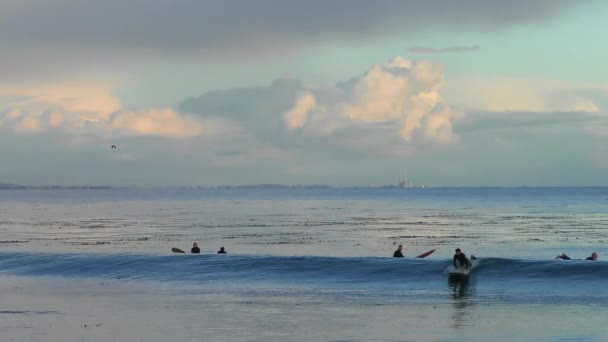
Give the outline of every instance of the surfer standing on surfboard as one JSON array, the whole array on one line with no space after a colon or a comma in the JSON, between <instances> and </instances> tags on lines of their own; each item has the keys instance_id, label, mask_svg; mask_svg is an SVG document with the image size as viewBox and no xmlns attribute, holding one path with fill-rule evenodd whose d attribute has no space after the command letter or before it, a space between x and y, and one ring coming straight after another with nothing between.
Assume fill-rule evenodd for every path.
<instances>
[{"instance_id":1,"label":"surfer standing on surfboard","mask_svg":"<svg viewBox=\"0 0 608 342\"><path fill-rule=\"evenodd\" d=\"M470 263L465 254L461 252L460 248L455 249L455 254L453 258L453 264L455 268L462 267L468 268L470 265Z\"/></svg>"}]
</instances>

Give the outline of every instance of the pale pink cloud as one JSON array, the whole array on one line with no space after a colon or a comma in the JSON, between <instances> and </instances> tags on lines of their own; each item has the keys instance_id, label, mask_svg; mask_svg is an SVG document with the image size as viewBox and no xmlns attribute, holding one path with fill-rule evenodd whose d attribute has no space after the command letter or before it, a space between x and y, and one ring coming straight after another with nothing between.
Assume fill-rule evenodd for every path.
<instances>
[{"instance_id":1,"label":"pale pink cloud","mask_svg":"<svg viewBox=\"0 0 608 342\"><path fill-rule=\"evenodd\" d=\"M115 131L120 131L125 134L142 135L156 135L170 137L190 137L200 135L205 131L204 126L201 121L193 117L182 115L171 109L148 109L140 111L120 111L113 114L109 121L109 128Z\"/></svg>"},{"instance_id":2,"label":"pale pink cloud","mask_svg":"<svg viewBox=\"0 0 608 342\"><path fill-rule=\"evenodd\" d=\"M306 93L299 98L291 110L284 114L285 121L289 130L303 127L308 120L308 116L310 111L316 106L316 101L314 96L310 93Z\"/></svg>"},{"instance_id":3,"label":"pale pink cloud","mask_svg":"<svg viewBox=\"0 0 608 342\"><path fill-rule=\"evenodd\" d=\"M20 133L36 133L48 131L57 131L69 134L83 134L104 136L129 135L154 135L173 138L198 136L205 133L205 126L201 119L167 108L157 108L137 110L124 109L119 100L112 94L113 84L100 82L95 84L73 82L67 84L45 85L0 85L0 95L10 99L0 104L0 127Z\"/></svg>"},{"instance_id":4,"label":"pale pink cloud","mask_svg":"<svg viewBox=\"0 0 608 342\"><path fill-rule=\"evenodd\" d=\"M608 99L608 86L605 84L574 82L546 79L497 77L491 78L469 77L451 79L446 85L444 93L447 100L453 105L472 110L499 111L544 112L597 112L601 110L601 105L597 97Z\"/></svg>"},{"instance_id":5,"label":"pale pink cloud","mask_svg":"<svg viewBox=\"0 0 608 342\"><path fill-rule=\"evenodd\" d=\"M98 113L107 117L111 113L120 109L122 106L120 102L116 97L112 95L112 91L116 83L97 79L95 83L74 81L57 84L30 84L26 85L20 84L0 84L0 95L5 96L13 96L17 98L3 105L16 108L27 109L45 109L51 107L60 107L64 110L70 112L93 112Z\"/></svg>"}]
</instances>

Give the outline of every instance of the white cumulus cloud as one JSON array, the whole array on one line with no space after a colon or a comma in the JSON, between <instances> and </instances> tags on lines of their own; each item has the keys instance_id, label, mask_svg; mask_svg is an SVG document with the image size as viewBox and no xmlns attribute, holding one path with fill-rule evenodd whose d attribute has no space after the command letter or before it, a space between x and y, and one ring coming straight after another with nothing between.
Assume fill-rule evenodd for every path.
<instances>
[{"instance_id":1,"label":"white cumulus cloud","mask_svg":"<svg viewBox=\"0 0 608 342\"><path fill-rule=\"evenodd\" d=\"M363 75L331 89L312 89L297 99L293 107L283 115L288 129L301 128L305 131L330 132L350 126L385 124L391 125L404 141L410 141L417 139L442 143L448 143L454 140L452 123L455 113L444 101L440 93L443 84L444 74L444 65L428 61L411 61L398 57L386 63L375 65Z\"/></svg>"}]
</instances>

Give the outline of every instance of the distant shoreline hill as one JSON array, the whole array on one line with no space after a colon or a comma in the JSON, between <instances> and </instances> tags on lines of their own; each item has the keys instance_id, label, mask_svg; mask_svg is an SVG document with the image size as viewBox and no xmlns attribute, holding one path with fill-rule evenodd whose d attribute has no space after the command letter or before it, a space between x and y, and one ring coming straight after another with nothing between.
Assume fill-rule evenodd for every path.
<instances>
[{"instance_id":1,"label":"distant shoreline hill","mask_svg":"<svg viewBox=\"0 0 608 342\"><path fill-rule=\"evenodd\" d=\"M427 186L413 186L407 187L392 185L363 186L345 186L345 187L326 185L297 185L275 184L249 184L247 185L231 185L209 186L210 187L202 186L198 186L194 188L203 189L396 189L419 188L424 188Z\"/></svg>"},{"instance_id":2,"label":"distant shoreline hill","mask_svg":"<svg viewBox=\"0 0 608 342\"><path fill-rule=\"evenodd\" d=\"M25 189L28 188L22 185L7 183L0 183L0 189Z\"/></svg>"},{"instance_id":3,"label":"distant shoreline hill","mask_svg":"<svg viewBox=\"0 0 608 342\"><path fill-rule=\"evenodd\" d=\"M40 186L33 186L16 184L8 183L0 183L0 190L51 190L55 189L60 190L64 189L68 190L73 189L93 189L91 190L100 189L121 189L126 187L99 186L60 186L56 185Z\"/></svg>"},{"instance_id":4,"label":"distant shoreline hill","mask_svg":"<svg viewBox=\"0 0 608 342\"><path fill-rule=\"evenodd\" d=\"M221 189L331 189L334 187L327 185L296 185L274 184L250 184L246 185L236 185L232 186L228 185L217 186L212 188Z\"/></svg>"},{"instance_id":5,"label":"distant shoreline hill","mask_svg":"<svg viewBox=\"0 0 608 342\"><path fill-rule=\"evenodd\" d=\"M333 189L334 187L327 185L295 185L273 184L247 184L245 185L231 185L209 186L186 186L164 187L151 187L150 189L158 188L163 189L163 188L184 189L217 189ZM9 183L0 183L0 190L74 190L81 189L85 190L110 189L120 189L139 188L137 187L98 186L70 186L48 185L25 185ZM141 188L146 190L146 187Z\"/></svg>"}]
</instances>

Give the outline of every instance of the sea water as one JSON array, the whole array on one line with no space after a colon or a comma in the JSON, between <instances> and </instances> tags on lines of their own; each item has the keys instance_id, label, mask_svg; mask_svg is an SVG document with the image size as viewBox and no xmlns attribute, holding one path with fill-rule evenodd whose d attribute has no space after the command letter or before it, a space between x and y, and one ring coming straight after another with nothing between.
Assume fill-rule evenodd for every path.
<instances>
[{"instance_id":1,"label":"sea water","mask_svg":"<svg viewBox=\"0 0 608 342\"><path fill-rule=\"evenodd\" d=\"M149 189L65 190L0 190L0 340L5 341L515 341L608 341L608 291L604 285L608 276L608 257L608 188L441 188L435 189ZM456 247L481 261L468 279L449 279L445 271ZM573 258L583 259L595 251L599 253L599 261L553 260L564 251ZM193 241L201 246L201 255L171 253L172 246L188 251ZM406 259L390 258L399 243L404 245ZM437 250L425 259L412 258L430 249ZM229 251L227 255L215 254L222 245Z\"/></svg>"}]
</instances>

